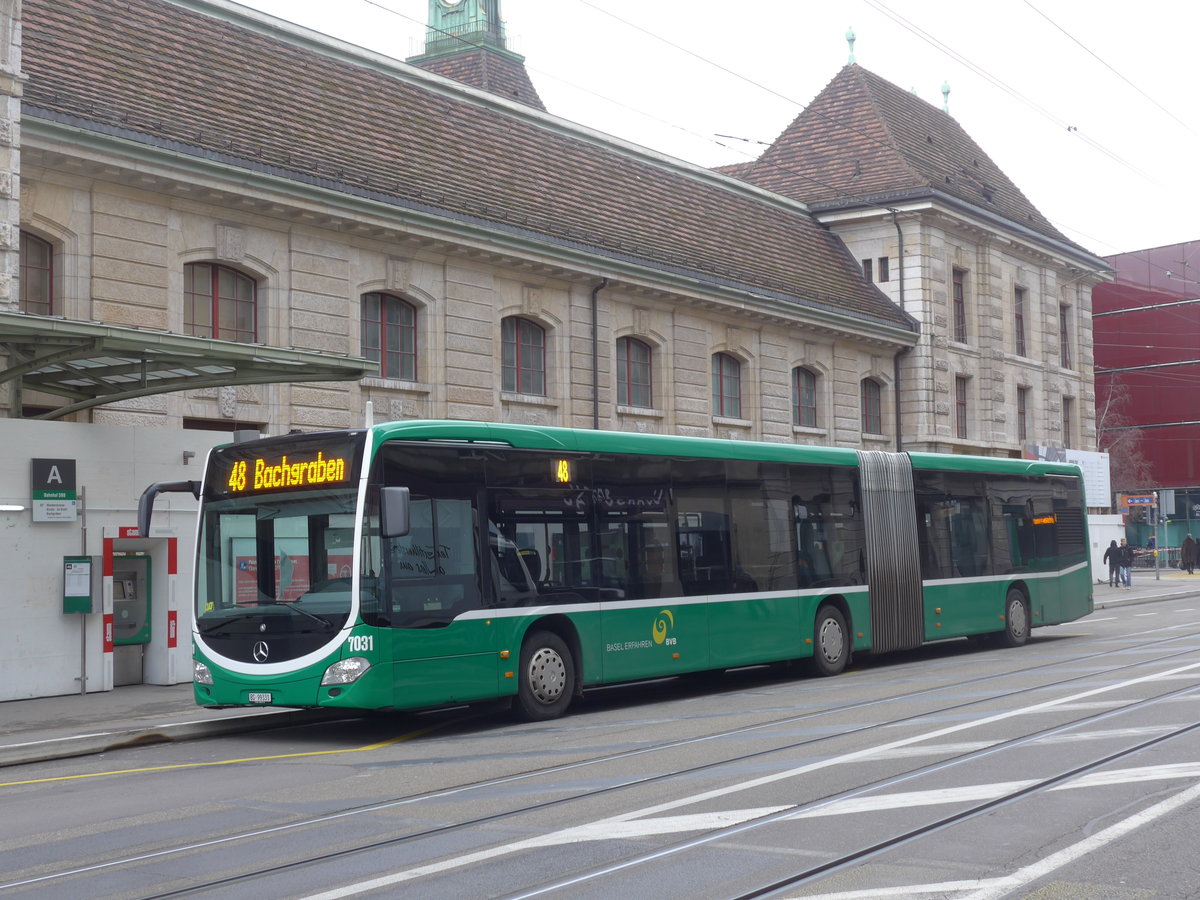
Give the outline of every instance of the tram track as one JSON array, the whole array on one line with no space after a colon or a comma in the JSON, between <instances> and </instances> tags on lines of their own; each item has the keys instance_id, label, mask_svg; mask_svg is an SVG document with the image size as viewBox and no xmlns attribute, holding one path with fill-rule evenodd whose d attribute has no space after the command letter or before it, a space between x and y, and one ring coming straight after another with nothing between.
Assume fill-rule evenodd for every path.
<instances>
[{"instance_id":1,"label":"tram track","mask_svg":"<svg viewBox=\"0 0 1200 900\"><path fill-rule=\"evenodd\" d=\"M1199 684L1092 715L930 764L866 785L818 799L782 813L743 823L635 856L565 879L509 895L503 900L523 900L550 895L631 867L655 864L667 856L749 833L755 829L818 811L823 807L897 786L932 773L1061 734L1159 703L1200 693ZM1102 756L959 811L854 850L749 891L730 896L729 900L749 900L774 896L863 861L888 850L1031 795L1051 789L1067 781L1135 755L1150 748L1200 730L1200 723L1194 723ZM157 900L194 895L273 876L297 867L328 862L469 827L486 824L609 792L612 788L480 818L476 820L347 849L287 865L268 868L202 884L145 896L142 900ZM721 763L712 764L643 781L681 778ZM782 747L726 761L728 765L759 756L781 752Z\"/></svg>"},{"instance_id":2,"label":"tram track","mask_svg":"<svg viewBox=\"0 0 1200 900\"><path fill-rule=\"evenodd\" d=\"M1110 651L1099 651L1009 672L969 679L842 706L833 706L710 734L654 744L650 746L539 769L444 790L421 793L335 811L274 826L148 852L0 885L0 890L80 876L227 843L270 837L298 829L326 826L355 815L446 798L654 753L809 722L837 713L880 707L899 701L958 690L983 682L995 683L998 678L1024 676L1032 672L1079 664L1110 655ZM144 896L148 899L191 895L266 878L291 869L342 859L354 855L488 825L617 792L756 761L770 756L814 748L826 741L866 734L878 730L958 713L975 706L1054 689L1097 677L1097 672L1088 672L1052 682L979 697L902 717L889 719L735 756L729 756L670 772L632 778L600 788L476 817L437 828L418 831L348 847L329 853ZM1103 673L1107 677L1176 659L1196 651L1186 649L1112 667ZM1197 631L1165 637L1141 648L1165 645L1200 637ZM1115 713L1107 712L1077 720L1064 728L1102 719Z\"/></svg>"},{"instance_id":3,"label":"tram track","mask_svg":"<svg viewBox=\"0 0 1200 900\"><path fill-rule=\"evenodd\" d=\"M713 830L701 836L635 856L566 879L508 895L502 900L529 900L610 875L616 871L658 862L667 856L691 850L737 836L746 836L758 828L816 813L833 804L855 799L955 766L1051 737L1150 705L1200 693L1200 684L1083 718L913 769L907 772L802 804L783 812L726 828ZM1200 723L1193 723L1037 780L950 814L838 855L817 865L807 867L789 876L730 896L727 900L749 900L777 896L786 889L797 888L847 867L861 863L881 853L1026 797L1055 788L1071 780L1159 745L1200 731Z\"/></svg>"},{"instance_id":4,"label":"tram track","mask_svg":"<svg viewBox=\"0 0 1200 900\"><path fill-rule=\"evenodd\" d=\"M783 892L802 887L818 879L854 865L862 863L884 852L923 837L932 835L942 830L1030 796L1050 790L1081 776L1136 755L1154 747L1200 731L1200 722L1175 729L1168 733L1068 770L959 811L862 847L821 864L750 891L731 896L728 900L754 900L780 896Z\"/></svg>"}]
</instances>

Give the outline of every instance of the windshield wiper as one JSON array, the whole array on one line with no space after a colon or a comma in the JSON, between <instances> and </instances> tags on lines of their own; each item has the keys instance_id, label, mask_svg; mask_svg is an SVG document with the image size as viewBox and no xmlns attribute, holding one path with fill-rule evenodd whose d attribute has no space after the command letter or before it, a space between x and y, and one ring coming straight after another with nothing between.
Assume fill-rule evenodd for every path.
<instances>
[{"instance_id":1,"label":"windshield wiper","mask_svg":"<svg viewBox=\"0 0 1200 900\"><path fill-rule=\"evenodd\" d=\"M214 633L235 622L267 615L279 615L275 613L268 614L247 612L222 618L218 621L200 628L200 634L205 635ZM325 631L335 629L333 623L321 616L316 615L290 603L280 604L281 605L319 623Z\"/></svg>"},{"instance_id":2,"label":"windshield wiper","mask_svg":"<svg viewBox=\"0 0 1200 900\"><path fill-rule=\"evenodd\" d=\"M332 630L334 627L330 621L321 616L316 615L305 610L294 604L284 604L289 608L313 620L318 622L327 630Z\"/></svg>"},{"instance_id":3,"label":"windshield wiper","mask_svg":"<svg viewBox=\"0 0 1200 900\"><path fill-rule=\"evenodd\" d=\"M243 613L222 618L218 621L205 627L198 629L203 636L217 631L234 622L256 617L257 613Z\"/></svg>"}]
</instances>

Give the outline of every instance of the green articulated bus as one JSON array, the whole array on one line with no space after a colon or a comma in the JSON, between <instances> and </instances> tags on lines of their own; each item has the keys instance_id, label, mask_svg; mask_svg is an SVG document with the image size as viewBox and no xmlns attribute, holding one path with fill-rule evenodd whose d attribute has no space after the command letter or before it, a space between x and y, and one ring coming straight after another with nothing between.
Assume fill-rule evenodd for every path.
<instances>
[{"instance_id":1,"label":"green articulated bus","mask_svg":"<svg viewBox=\"0 0 1200 900\"><path fill-rule=\"evenodd\" d=\"M354 430L282 436L222 445L210 453L203 482L158 483L146 489L139 508L139 528L147 535L154 497L162 491L191 490L199 499L193 629L195 696L199 705L415 709L507 697L528 720L557 717L588 686L798 659L822 676L840 673L855 651L889 652L952 637L981 636L1007 647L1023 644L1033 627L1078 619L1094 609L1081 474L1075 466L1025 460L873 451L457 421L403 421Z\"/></svg>"}]
</instances>

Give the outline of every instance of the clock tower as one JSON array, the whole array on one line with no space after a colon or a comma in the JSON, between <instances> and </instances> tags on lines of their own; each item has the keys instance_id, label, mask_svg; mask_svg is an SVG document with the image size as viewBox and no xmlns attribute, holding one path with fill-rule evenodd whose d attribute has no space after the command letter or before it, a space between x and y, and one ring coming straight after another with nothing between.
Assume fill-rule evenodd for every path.
<instances>
[{"instance_id":1,"label":"clock tower","mask_svg":"<svg viewBox=\"0 0 1200 900\"><path fill-rule=\"evenodd\" d=\"M424 53L406 60L412 65L544 111L544 107L525 69L523 56L512 52L506 46L504 23L500 14L500 0L429 0L429 16Z\"/></svg>"},{"instance_id":2,"label":"clock tower","mask_svg":"<svg viewBox=\"0 0 1200 900\"><path fill-rule=\"evenodd\" d=\"M469 46L484 46L505 51L504 26L499 13L499 0L429 0L429 18L425 51L426 56L447 52L461 51Z\"/></svg>"}]
</instances>

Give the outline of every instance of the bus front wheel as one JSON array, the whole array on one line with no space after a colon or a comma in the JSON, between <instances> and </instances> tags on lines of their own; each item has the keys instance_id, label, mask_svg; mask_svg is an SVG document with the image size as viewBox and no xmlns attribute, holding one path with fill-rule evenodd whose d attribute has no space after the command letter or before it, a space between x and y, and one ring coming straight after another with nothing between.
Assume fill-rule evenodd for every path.
<instances>
[{"instance_id":1,"label":"bus front wheel","mask_svg":"<svg viewBox=\"0 0 1200 900\"><path fill-rule=\"evenodd\" d=\"M1013 587L1008 590L1005 604L1006 622L1005 629L995 635L996 643L1003 647L1018 647L1025 644L1030 634L1030 614L1028 601L1023 593L1019 588Z\"/></svg>"},{"instance_id":2,"label":"bus front wheel","mask_svg":"<svg viewBox=\"0 0 1200 900\"><path fill-rule=\"evenodd\" d=\"M832 676L841 673L847 665L850 653L849 633L843 613L834 606L825 605L818 610L815 620L813 640L813 654L811 662L811 671L820 676Z\"/></svg>"},{"instance_id":3,"label":"bus front wheel","mask_svg":"<svg viewBox=\"0 0 1200 900\"><path fill-rule=\"evenodd\" d=\"M538 721L556 718L564 713L572 700L575 680L574 664L570 651L563 639L553 632L541 631L528 635L522 646L516 709L520 717L528 721Z\"/></svg>"}]
</instances>

